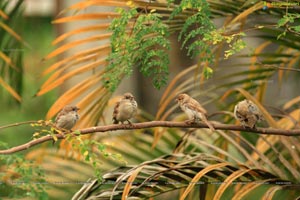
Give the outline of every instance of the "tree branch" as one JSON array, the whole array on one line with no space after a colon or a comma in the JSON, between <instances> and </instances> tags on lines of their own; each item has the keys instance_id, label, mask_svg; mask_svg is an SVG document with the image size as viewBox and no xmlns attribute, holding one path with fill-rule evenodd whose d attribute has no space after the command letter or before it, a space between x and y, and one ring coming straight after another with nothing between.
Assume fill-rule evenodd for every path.
<instances>
[{"instance_id":1,"label":"tree branch","mask_svg":"<svg viewBox=\"0 0 300 200\"><path fill-rule=\"evenodd\" d=\"M0 129L4 129L9 128L14 126L18 126L22 125L27 124L37 123L39 121L27 121L23 122L19 122L12 124L1 126L0 125Z\"/></svg>"},{"instance_id":2,"label":"tree branch","mask_svg":"<svg viewBox=\"0 0 300 200\"><path fill-rule=\"evenodd\" d=\"M178 128L209 128L206 124L201 123L197 124L188 124L184 122L162 121L148 121L150 122L135 123L131 125L127 124L117 124L92 127L78 130L75 132L79 131L81 135L89 134L97 132L104 132L120 130L131 130L149 128L157 127ZM300 129L288 130L268 128L258 128L254 129L246 128L237 125L219 124L213 123L214 128L217 130L222 130L241 131L254 133L261 134L271 135L294 136L300 136ZM43 143L47 141L53 141L53 137L51 135L47 135L37 139L30 141L27 143L8 149L4 150L0 150L0 154L10 154L21 151L26 150L36 145ZM57 139L64 139L66 135L57 134ZM65 133L68 134L73 134L71 133ZM76 134L73 135L76 136Z\"/></svg>"}]
</instances>

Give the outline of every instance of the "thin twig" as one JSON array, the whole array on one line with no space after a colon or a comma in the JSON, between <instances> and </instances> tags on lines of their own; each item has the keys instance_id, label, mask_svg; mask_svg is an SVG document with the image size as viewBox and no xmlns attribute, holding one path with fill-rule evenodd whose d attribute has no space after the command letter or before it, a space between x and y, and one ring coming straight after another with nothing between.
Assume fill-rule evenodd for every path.
<instances>
[{"instance_id":1,"label":"thin twig","mask_svg":"<svg viewBox=\"0 0 300 200\"><path fill-rule=\"evenodd\" d=\"M206 124L201 123L197 124L188 124L184 122L162 121L148 121L150 122L135 123L131 125L127 124L120 124L106 125L82 129L75 131L77 132L79 131L81 135L89 134L99 132L104 132L120 130L130 130L150 128L158 127L179 128L209 128ZM254 133L261 134L271 135L294 136L300 136L300 129L288 130L269 128L259 128L253 129L247 128L237 125L223 124L217 123L213 123L214 128L217 130L222 130L241 131ZM10 154L28 149L36 145L43 143L47 141L52 141L54 136L48 135L37 139L28 142L28 143L8 149L4 150L0 150L0 154ZM65 136L61 134L57 134L57 139L64 139ZM73 133L65 133L67 134L71 134ZM74 137L75 135L71 137Z\"/></svg>"},{"instance_id":2,"label":"thin twig","mask_svg":"<svg viewBox=\"0 0 300 200\"><path fill-rule=\"evenodd\" d=\"M1 126L0 125L0 129L3 129L15 126L18 126L26 124L38 123L38 121L27 121L23 122L19 122L7 125Z\"/></svg>"}]
</instances>

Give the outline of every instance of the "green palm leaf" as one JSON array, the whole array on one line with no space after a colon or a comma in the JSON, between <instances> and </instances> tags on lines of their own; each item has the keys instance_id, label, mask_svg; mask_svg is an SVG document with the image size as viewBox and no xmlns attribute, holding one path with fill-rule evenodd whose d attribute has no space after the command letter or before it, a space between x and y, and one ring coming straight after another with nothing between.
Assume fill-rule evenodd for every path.
<instances>
[{"instance_id":1,"label":"green palm leaf","mask_svg":"<svg viewBox=\"0 0 300 200\"><path fill-rule=\"evenodd\" d=\"M22 83L23 79L22 75L23 69L23 45L27 45L25 42L17 32L18 26L17 22L20 22L22 10L22 6L23 0L19 0L15 3L11 5L10 1L5 0L0 2L0 35L1 39L0 48L0 63L1 67L0 72L0 84L3 89L2 95L3 99L11 100L11 98L19 103L20 103L22 99L21 95L22 91ZM6 95L9 94L9 96Z\"/></svg>"}]
</instances>

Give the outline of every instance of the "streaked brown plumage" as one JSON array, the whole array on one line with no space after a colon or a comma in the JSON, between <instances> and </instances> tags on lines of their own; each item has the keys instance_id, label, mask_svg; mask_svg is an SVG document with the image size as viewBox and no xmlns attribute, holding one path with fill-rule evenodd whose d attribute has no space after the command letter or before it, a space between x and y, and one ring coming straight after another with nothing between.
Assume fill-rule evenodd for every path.
<instances>
[{"instance_id":1,"label":"streaked brown plumage","mask_svg":"<svg viewBox=\"0 0 300 200\"><path fill-rule=\"evenodd\" d=\"M179 94L176 100L181 109L185 112L191 122L196 123L200 121L200 120L204 122L210 129L211 131L215 131L214 127L212 125L207 119L207 112L200 104L200 103L188 95L186 94Z\"/></svg>"},{"instance_id":2,"label":"streaked brown plumage","mask_svg":"<svg viewBox=\"0 0 300 200\"><path fill-rule=\"evenodd\" d=\"M118 124L120 121L123 125L124 121L126 121L130 124L132 123L128 120L134 117L137 113L137 107L138 107L137 103L134 98L134 96L130 93L125 93L120 101L115 104L113 115L113 122L114 124Z\"/></svg>"},{"instance_id":3,"label":"streaked brown plumage","mask_svg":"<svg viewBox=\"0 0 300 200\"><path fill-rule=\"evenodd\" d=\"M71 130L74 126L78 120L79 118L79 116L77 112L79 109L78 107L70 105L66 105L58 114L55 120L55 126L58 128L69 130Z\"/></svg>"},{"instance_id":4,"label":"streaked brown plumage","mask_svg":"<svg viewBox=\"0 0 300 200\"><path fill-rule=\"evenodd\" d=\"M248 100L244 99L246 100L241 101L235 106L234 111L234 115L235 117L244 127L255 128L257 122L258 122L264 119L259 109L258 108L252 101Z\"/></svg>"}]
</instances>

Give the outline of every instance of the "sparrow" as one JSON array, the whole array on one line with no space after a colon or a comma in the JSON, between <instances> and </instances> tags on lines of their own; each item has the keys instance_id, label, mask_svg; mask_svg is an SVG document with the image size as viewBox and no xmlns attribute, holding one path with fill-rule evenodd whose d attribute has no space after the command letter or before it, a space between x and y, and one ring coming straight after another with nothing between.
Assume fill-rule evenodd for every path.
<instances>
[{"instance_id":1,"label":"sparrow","mask_svg":"<svg viewBox=\"0 0 300 200\"><path fill-rule=\"evenodd\" d=\"M207 119L207 112L200 104L200 103L188 95L186 94L179 94L176 99L176 100L182 111L184 111L187 116L188 116L189 120L187 123L193 122L191 123L197 123L201 120L202 121L208 126L211 131L215 131L214 127L213 126Z\"/></svg>"},{"instance_id":2,"label":"sparrow","mask_svg":"<svg viewBox=\"0 0 300 200\"><path fill-rule=\"evenodd\" d=\"M70 105L66 105L58 114L55 120L55 126L58 128L62 129L71 130L74 126L77 121L78 121L79 117L78 113L76 112L80 109L78 107Z\"/></svg>"},{"instance_id":3,"label":"sparrow","mask_svg":"<svg viewBox=\"0 0 300 200\"><path fill-rule=\"evenodd\" d=\"M134 117L137 113L138 106L136 100L135 102L134 96L130 93L125 93L120 101L115 104L113 115L113 122L114 124L118 124L120 122L123 124L124 121L126 121L130 124L132 123L128 120Z\"/></svg>"},{"instance_id":4,"label":"sparrow","mask_svg":"<svg viewBox=\"0 0 300 200\"><path fill-rule=\"evenodd\" d=\"M245 99L245 100L238 102L236 106L235 104L234 111L234 115L237 120L246 128L255 128L257 122L263 120L263 116L258 108L252 101Z\"/></svg>"}]
</instances>

